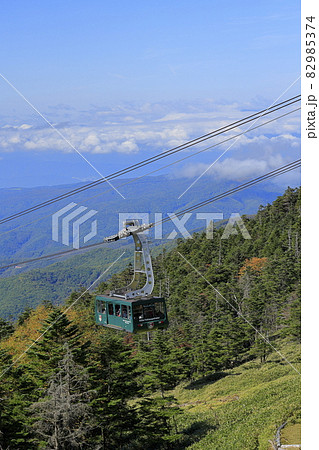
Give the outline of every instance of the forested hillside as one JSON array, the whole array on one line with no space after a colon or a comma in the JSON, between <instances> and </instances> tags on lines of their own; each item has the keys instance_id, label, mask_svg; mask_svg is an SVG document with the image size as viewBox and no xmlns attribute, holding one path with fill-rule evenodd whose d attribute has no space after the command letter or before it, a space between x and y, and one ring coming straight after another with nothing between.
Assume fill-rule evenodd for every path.
<instances>
[{"instance_id":1,"label":"forested hillside","mask_svg":"<svg viewBox=\"0 0 319 450\"><path fill-rule=\"evenodd\" d=\"M116 192L103 184L88 191L77 194L75 198L76 204L95 210L97 214L93 217L97 220L97 234L89 243L100 242L106 236L117 232L119 228L119 213L126 213L149 214L149 221L155 221L155 213L162 213L165 218L170 213L183 209L203 200L237 186L239 182L221 182L211 178L201 180L179 200L176 193L182 193L188 187L190 182L188 178L174 178L162 177L146 177L139 180L129 179L115 180L115 185L124 195L125 199L120 198ZM1 224L0 231L1 236L0 245L1 266L14 262L21 261L46 254L50 254L67 249L61 242L52 241L52 215L70 203L70 199L48 205L45 209L36 210L32 213ZM27 188L0 189L0 210L2 219L23 210L82 185L73 185L64 186L54 186ZM277 184L265 181L262 187L257 185L252 189L246 190L217 202L217 212L223 211L225 219L232 212L251 214L255 212L259 205L272 201L283 191ZM0 270L0 278L7 277L35 268L48 266L52 261L41 261L32 266L24 265L18 270L14 268ZM205 224L193 214L186 223L189 231L202 228ZM81 226L81 239L80 246L84 245L83 238L90 229L90 221ZM173 223L163 224L163 232L166 236L172 231ZM216 212L215 204L205 207L205 212Z\"/></svg>"},{"instance_id":2,"label":"forested hillside","mask_svg":"<svg viewBox=\"0 0 319 450\"><path fill-rule=\"evenodd\" d=\"M166 296L170 325L166 331L151 331L150 340L144 334L132 335L95 326L93 317L94 293L74 292L60 308L42 299L43 304L22 314L15 326L3 319L0 324L0 359L2 383L0 389L0 444L3 449L85 449L235 449L268 449L278 427L286 421L290 426L300 421L299 389L300 297L300 189L289 189L270 205L260 208L257 215L243 219L252 239L244 239L238 229L226 239L222 239L223 229L215 229L213 239L207 239L205 233L195 233L192 239L179 240L177 247L161 253L154 260L156 284L154 294ZM130 267L97 287L96 292L104 292L106 288L119 285L130 276ZM27 354L19 356L33 343Z\"/></svg>"},{"instance_id":3,"label":"forested hillside","mask_svg":"<svg viewBox=\"0 0 319 450\"><path fill-rule=\"evenodd\" d=\"M88 253L83 253L49 265L48 267L33 269L25 273L0 279L0 317L15 321L17 318L26 307L34 308L40 304L45 300L57 305L61 304L65 298L75 290L79 289L83 286L89 286L102 274L107 270L104 277L106 279L125 268L133 259L133 246L130 241L126 242L122 245L118 246L114 249L112 245L94 250ZM172 248L175 243L173 240L162 244L166 248ZM155 256L161 251L160 247L153 246L152 252ZM119 258L118 262L112 263Z\"/></svg>"}]
</instances>

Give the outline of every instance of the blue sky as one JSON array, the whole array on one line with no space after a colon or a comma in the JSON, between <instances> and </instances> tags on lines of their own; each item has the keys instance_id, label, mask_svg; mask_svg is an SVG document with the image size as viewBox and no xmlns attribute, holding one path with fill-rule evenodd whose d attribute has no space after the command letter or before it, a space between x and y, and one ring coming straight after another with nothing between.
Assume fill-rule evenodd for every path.
<instances>
[{"instance_id":1,"label":"blue sky","mask_svg":"<svg viewBox=\"0 0 319 450\"><path fill-rule=\"evenodd\" d=\"M85 1L51 2L18 0L1 4L0 35L2 45L0 56L2 63L0 71L88 159L104 175L229 122L245 116L247 112L269 106L300 74L300 2L292 0L276 1L236 1L222 2L201 0L195 1ZM56 134L4 80L0 78L0 187L69 183L98 177L97 173ZM290 161L299 151L299 117L293 115L264 130L254 133L234 146L222 163L236 166L236 158L256 169L256 146L259 150L259 159L265 162L263 168L273 168L276 163ZM187 165L178 167L176 174L193 176L212 160L213 154L206 154ZM283 96L283 100L299 93L300 88L298 82Z\"/></svg>"}]
</instances>

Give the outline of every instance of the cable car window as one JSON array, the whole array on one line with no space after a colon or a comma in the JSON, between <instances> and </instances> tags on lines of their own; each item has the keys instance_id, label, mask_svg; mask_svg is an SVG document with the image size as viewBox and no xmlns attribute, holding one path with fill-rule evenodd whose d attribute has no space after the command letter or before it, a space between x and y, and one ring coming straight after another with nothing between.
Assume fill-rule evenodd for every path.
<instances>
[{"instance_id":1,"label":"cable car window","mask_svg":"<svg viewBox=\"0 0 319 450\"><path fill-rule=\"evenodd\" d=\"M165 317L164 310L164 304L159 302L157 303L155 303L155 315L160 318L164 318Z\"/></svg>"},{"instance_id":2,"label":"cable car window","mask_svg":"<svg viewBox=\"0 0 319 450\"><path fill-rule=\"evenodd\" d=\"M143 310L142 305L134 305L133 308L133 313L134 321L137 322L143 319Z\"/></svg>"},{"instance_id":3,"label":"cable car window","mask_svg":"<svg viewBox=\"0 0 319 450\"><path fill-rule=\"evenodd\" d=\"M127 307L126 305L122 305L122 318L127 319L128 317L128 312Z\"/></svg>"},{"instance_id":4,"label":"cable car window","mask_svg":"<svg viewBox=\"0 0 319 450\"><path fill-rule=\"evenodd\" d=\"M128 306L128 318L130 321L131 317L131 306Z\"/></svg>"},{"instance_id":5,"label":"cable car window","mask_svg":"<svg viewBox=\"0 0 319 450\"><path fill-rule=\"evenodd\" d=\"M154 305L148 305L143 307L143 315L145 319L150 319L155 317L155 312Z\"/></svg>"},{"instance_id":6,"label":"cable car window","mask_svg":"<svg viewBox=\"0 0 319 450\"><path fill-rule=\"evenodd\" d=\"M121 305L117 304L115 304L115 315L119 317L121 317Z\"/></svg>"},{"instance_id":7,"label":"cable car window","mask_svg":"<svg viewBox=\"0 0 319 450\"><path fill-rule=\"evenodd\" d=\"M114 308L112 303L109 303L108 306L108 314L110 315L114 315Z\"/></svg>"},{"instance_id":8,"label":"cable car window","mask_svg":"<svg viewBox=\"0 0 319 450\"><path fill-rule=\"evenodd\" d=\"M101 301L98 301L97 304L97 309L98 313L102 314L105 313L105 302Z\"/></svg>"}]
</instances>

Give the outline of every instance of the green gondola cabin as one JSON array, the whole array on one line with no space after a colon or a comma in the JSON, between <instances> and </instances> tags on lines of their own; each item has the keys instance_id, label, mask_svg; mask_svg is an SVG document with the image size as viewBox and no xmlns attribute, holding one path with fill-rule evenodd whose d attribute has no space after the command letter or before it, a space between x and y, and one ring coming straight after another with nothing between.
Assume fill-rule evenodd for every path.
<instances>
[{"instance_id":1,"label":"green gondola cabin","mask_svg":"<svg viewBox=\"0 0 319 450\"><path fill-rule=\"evenodd\" d=\"M150 298L128 299L123 299L116 297L101 295L97 295L95 305L95 320L97 324L110 328L118 330L124 330L131 333L150 331L157 328L162 329L167 328L168 322L165 302L163 298L155 297Z\"/></svg>"},{"instance_id":2,"label":"green gondola cabin","mask_svg":"<svg viewBox=\"0 0 319 450\"><path fill-rule=\"evenodd\" d=\"M112 242L132 235L135 244L134 257L134 276L130 284L124 288L117 289L105 293L105 295L97 295L95 301L95 323L99 325L118 330L124 330L132 333L140 331L146 332L158 328L163 329L168 327L168 321L165 300L160 297L155 297L151 295L154 287L154 278L151 257L146 236L143 232L155 224L140 224L139 220L135 219L124 221L124 229L117 234L104 239L104 242Z\"/></svg>"}]
</instances>

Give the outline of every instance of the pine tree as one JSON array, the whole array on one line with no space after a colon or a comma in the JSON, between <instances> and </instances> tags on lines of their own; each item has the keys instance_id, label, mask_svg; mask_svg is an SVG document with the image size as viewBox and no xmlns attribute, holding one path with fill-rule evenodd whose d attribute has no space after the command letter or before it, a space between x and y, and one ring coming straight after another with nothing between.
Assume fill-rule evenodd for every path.
<instances>
[{"instance_id":1,"label":"pine tree","mask_svg":"<svg viewBox=\"0 0 319 450\"><path fill-rule=\"evenodd\" d=\"M18 325L22 325L30 316L34 310L30 307L26 307L24 311L19 315L17 322Z\"/></svg>"},{"instance_id":2,"label":"pine tree","mask_svg":"<svg viewBox=\"0 0 319 450\"><path fill-rule=\"evenodd\" d=\"M171 396L164 397L166 398L158 397L145 398L138 403L138 421L136 429L137 439L132 442L133 448L140 449L145 449L160 450L177 448L176 446L180 438L175 420L176 416L182 413L182 411L176 404L176 399Z\"/></svg>"},{"instance_id":3,"label":"pine tree","mask_svg":"<svg viewBox=\"0 0 319 450\"><path fill-rule=\"evenodd\" d=\"M262 364L266 362L267 356L272 352L272 348L270 344L269 343L269 333L264 331L261 327L259 334L256 332L255 336L255 340L250 350L250 354L254 357L258 357L260 359L260 363Z\"/></svg>"},{"instance_id":4,"label":"pine tree","mask_svg":"<svg viewBox=\"0 0 319 450\"><path fill-rule=\"evenodd\" d=\"M134 407L129 405L129 400L139 395L139 388L137 382L138 375L137 368L138 362L133 353L133 349L123 341L123 335L106 331L101 335L96 345L92 347L91 360L91 381L93 386L96 390L96 396L93 402L94 413L99 425L94 432L96 440L100 443L102 449L118 449L134 440L138 421L136 412Z\"/></svg>"},{"instance_id":5,"label":"pine tree","mask_svg":"<svg viewBox=\"0 0 319 450\"><path fill-rule=\"evenodd\" d=\"M8 381L8 375L6 374L6 376L2 382L0 386L0 448L6 448L8 441L8 432L7 428L9 424L8 425L8 420L10 416L10 410L8 406L8 393L7 395L8 387L7 385ZM11 363L11 358L5 351L1 349L0 352L0 373L5 375L3 372L7 370Z\"/></svg>"},{"instance_id":6,"label":"pine tree","mask_svg":"<svg viewBox=\"0 0 319 450\"><path fill-rule=\"evenodd\" d=\"M176 358L176 353L178 353L178 349L172 346L171 342L166 338L167 334L163 331L158 330L154 334L154 339L147 344L141 345L141 350L139 354L141 361L141 365L143 373L143 389L147 392L153 392L158 390L163 398L165 397L165 390L173 388L181 377L182 371L181 364L178 363L178 358Z\"/></svg>"},{"instance_id":7,"label":"pine tree","mask_svg":"<svg viewBox=\"0 0 319 450\"><path fill-rule=\"evenodd\" d=\"M43 399L31 405L30 409L34 418L33 428L38 439L39 445L43 448L60 450L69 449L79 449L87 447L86 443L88 434L93 427L92 416L92 411L89 403L92 393L89 389L89 377L87 371L81 366L75 363L72 353L67 343L63 347L64 353L63 359L58 364L58 370L49 378L49 385L45 392Z\"/></svg>"},{"instance_id":8,"label":"pine tree","mask_svg":"<svg viewBox=\"0 0 319 450\"><path fill-rule=\"evenodd\" d=\"M30 360L29 367L31 371L33 370L37 379L44 381L55 371L61 358L65 344L67 344L74 357L76 362L84 364L86 359L86 351L90 344L90 341L81 342L81 334L77 326L69 320L60 308L54 308L48 318L44 321L43 326L39 331L40 337L30 349L28 353Z\"/></svg>"},{"instance_id":9,"label":"pine tree","mask_svg":"<svg viewBox=\"0 0 319 450\"><path fill-rule=\"evenodd\" d=\"M29 415L27 410L33 399L36 399L36 385L29 375L25 367L21 364L17 366L13 365L12 357L2 349L0 351L0 371L1 375L0 396L0 448L7 449L11 448L25 450L30 450L35 448L30 431L30 424Z\"/></svg>"},{"instance_id":10,"label":"pine tree","mask_svg":"<svg viewBox=\"0 0 319 450\"><path fill-rule=\"evenodd\" d=\"M14 331L14 327L12 323L3 319L0 316L0 341L11 335Z\"/></svg>"}]
</instances>

